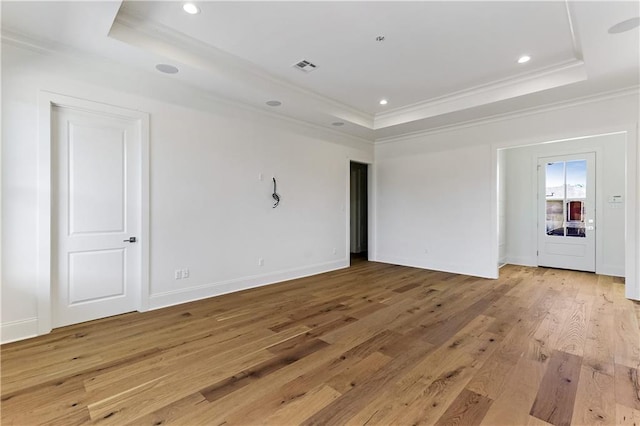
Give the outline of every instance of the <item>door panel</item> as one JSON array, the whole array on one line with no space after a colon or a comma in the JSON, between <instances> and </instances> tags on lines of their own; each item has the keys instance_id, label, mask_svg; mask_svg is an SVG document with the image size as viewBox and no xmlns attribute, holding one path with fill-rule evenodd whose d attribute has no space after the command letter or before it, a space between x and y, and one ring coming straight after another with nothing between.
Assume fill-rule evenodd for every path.
<instances>
[{"instance_id":1,"label":"door panel","mask_svg":"<svg viewBox=\"0 0 640 426\"><path fill-rule=\"evenodd\" d=\"M97 250L81 252L69 253L69 301L69 306L79 303L112 297L120 297L125 296L126 279L123 273L126 269L125 260L125 249L116 249L112 250Z\"/></svg>"},{"instance_id":2,"label":"door panel","mask_svg":"<svg viewBox=\"0 0 640 426\"><path fill-rule=\"evenodd\" d=\"M563 156L540 158L538 162L538 193L539 207L538 265L543 266L595 272L595 152Z\"/></svg>"},{"instance_id":3,"label":"door panel","mask_svg":"<svg viewBox=\"0 0 640 426\"><path fill-rule=\"evenodd\" d=\"M567 244L545 243L545 253L549 255L577 256L581 256L581 257L586 255L586 250L584 245L574 244Z\"/></svg>"},{"instance_id":4,"label":"door panel","mask_svg":"<svg viewBox=\"0 0 640 426\"><path fill-rule=\"evenodd\" d=\"M82 322L135 310L141 283L141 255L138 243L125 242L129 237L138 236L141 228L140 193L140 162L141 142L138 121L91 112L55 107L52 112L54 204L53 236L53 327Z\"/></svg>"},{"instance_id":5,"label":"door panel","mask_svg":"<svg viewBox=\"0 0 640 426\"><path fill-rule=\"evenodd\" d=\"M70 221L70 234L105 232L123 232L125 219L124 212L126 201L125 183L126 179L124 167L125 161L125 142L126 133L121 128L94 128L69 122L69 168L68 191L70 199L69 217Z\"/></svg>"}]
</instances>

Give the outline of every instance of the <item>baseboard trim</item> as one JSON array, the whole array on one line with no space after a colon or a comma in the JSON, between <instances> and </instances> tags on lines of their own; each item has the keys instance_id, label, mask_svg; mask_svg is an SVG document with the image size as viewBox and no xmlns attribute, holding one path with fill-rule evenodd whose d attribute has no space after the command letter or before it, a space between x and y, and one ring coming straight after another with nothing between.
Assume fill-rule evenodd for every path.
<instances>
[{"instance_id":1,"label":"baseboard trim","mask_svg":"<svg viewBox=\"0 0 640 426\"><path fill-rule=\"evenodd\" d=\"M596 270L596 273L603 275L613 276L618 277L625 277L625 270L624 266L604 265L602 267Z\"/></svg>"},{"instance_id":2,"label":"baseboard trim","mask_svg":"<svg viewBox=\"0 0 640 426\"><path fill-rule=\"evenodd\" d=\"M535 257L523 256L517 257L507 256L505 262L507 264L522 266L538 267L537 266L537 258Z\"/></svg>"},{"instance_id":3,"label":"baseboard trim","mask_svg":"<svg viewBox=\"0 0 640 426\"><path fill-rule=\"evenodd\" d=\"M491 279L495 279L498 277L493 273L484 273L477 271L478 268L473 265L455 264L432 262L425 262L418 259L404 258L392 256L378 255L376 259L377 262L432 270L459 274L472 276Z\"/></svg>"},{"instance_id":4,"label":"baseboard trim","mask_svg":"<svg viewBox=\"0 0 640 426\"><path fill-rule=\"evenodd\" d=\"M340 259L342 260L328 262L297 268L259 275L250 276L226 281L213 283L167 292L152 294L149 298L149 310L153 310L230 293L268 285L318 274L349 267L349 259Z\"/></svg>"},{"instance_id":5,"label":"baseboard trim","mask_svg":"<svg viewBox=\"0 0 640 426\"><path fill-rule=\"evenodd\" d=\"M601 275L605 275L619 277L625 277L625 272L624 267L617 266L613 265L603 265L602 267L596 268L596 273ZM524 257L506 257L506 263L508 264L522 266L538 267L537 258L522 256Z\"/></svg>"},{"instance_id":6,"label":"baseboard trim","mask_svg":"<svg viewBox=\"0 0 640 426\"><path fill-rule=\"evenodd\" d=\"M38 336L38 318L28 318L26 319L3 323L0 327L0 342L3 344Z\"/></svg>"}]
</instances>

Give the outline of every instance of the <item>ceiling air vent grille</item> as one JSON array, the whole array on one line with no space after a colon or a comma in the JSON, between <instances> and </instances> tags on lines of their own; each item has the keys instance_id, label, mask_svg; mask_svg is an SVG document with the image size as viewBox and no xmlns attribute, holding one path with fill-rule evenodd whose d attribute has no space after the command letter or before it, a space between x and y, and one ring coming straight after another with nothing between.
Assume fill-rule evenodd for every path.
<instances>
[{"instance_id":1,"label":"ceiling air vent grille","mask_svg":"<svg viewBox=\"0 0 640 426\"><path fill-rule=\"evenodd\" d=\"M308 73L312 71L318 67L314 64L306 60L302 60L292 66L304 72Z\"/></svg>"}]
</instances>

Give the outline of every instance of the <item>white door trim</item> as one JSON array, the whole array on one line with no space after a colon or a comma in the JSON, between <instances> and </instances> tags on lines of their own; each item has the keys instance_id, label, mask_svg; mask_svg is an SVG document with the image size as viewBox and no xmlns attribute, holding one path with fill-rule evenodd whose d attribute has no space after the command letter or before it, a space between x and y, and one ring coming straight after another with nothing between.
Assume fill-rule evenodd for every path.
<instances>
[{"instance_id":1,"label":"white door trim","mask_svg":"<svg viewBox=\"0 0 640 426\"><path fill-rule=\"evenodd\" d=\"M38 148L37 169L38 173L37 184L37 213L38 217L37 232L37 289L38 335L50 333L52 328L51 291L51 268L52 246L51 236L52 226L52 162L51 153L52 149L51 120L52 110L54 106L100 113L137 120L141 138L141 180L140 184L141 218L140 248L141 252L141 288L137 295L136 306L138 311L148 310L149 300L149 117L147 113L118 107L46 91L40 91L38 99Z\"/></svg>"}]
</instances>

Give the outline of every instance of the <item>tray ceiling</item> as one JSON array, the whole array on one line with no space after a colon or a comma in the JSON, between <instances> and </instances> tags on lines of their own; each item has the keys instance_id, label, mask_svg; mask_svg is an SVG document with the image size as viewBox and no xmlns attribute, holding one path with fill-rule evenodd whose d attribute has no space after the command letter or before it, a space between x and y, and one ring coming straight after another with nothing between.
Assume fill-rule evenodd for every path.
<instances>
[{"instance_id":1,"label":"tray ceiling","mask_svg":"<svg viewBox=\"0 0 640 426\"><path fill-rule=\"evenodd\" d=\"M638 28L614 36L606 31L620 21L639 15L637 2L567 2L563 1L463 2L195 2L201 13L192 16L182 11L183 2L165 1L6 3L2 2L3 28L68 45L152 72L157 62L175 65L181 72L165 78L178 80L228 99L365 138L389 137L441 125L505 112L505 107L522 108L638 85ZM303 72L292 65L304 59L318 66L311 72ZM270 99L283 103L275 109L265 104ZM528 54L532 60L520 65L517 58ZM345 123L338 128L330 125L337 122ZM381 98L389 102L380 106Z\"/></svg>"}]
</instances>

